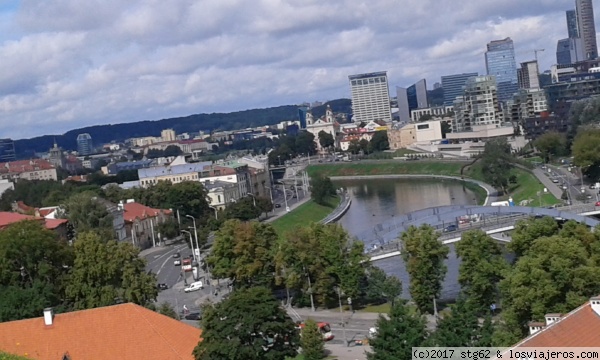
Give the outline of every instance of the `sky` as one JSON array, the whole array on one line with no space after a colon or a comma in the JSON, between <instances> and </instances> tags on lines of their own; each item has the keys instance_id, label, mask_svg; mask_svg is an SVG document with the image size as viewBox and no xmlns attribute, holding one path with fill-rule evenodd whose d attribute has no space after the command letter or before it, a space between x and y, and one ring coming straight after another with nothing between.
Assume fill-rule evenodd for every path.
<instances>
[{"instance_id":1,"label":"sky","mask_svg":"<svg viewBox=\"0 0 600 360\"><path fill-rule=\"evenodd\" d=\"M429 89L444 75L467 72L485 73L484 55L488 41L511 37L514 41L517 62L534 60L534 49L546 49L538 54L541 70L548 69L555 61L556 41L567 36L565 10L575 8L572 0L183 0L0 0L0 137L17 139L49 134L61 134L72 129L91 125L153 120L201 113L228 112L350 97L348 75L387 70L392 94L397 86L408 86L425 77ZM595 19L600 17L597 4Z\"/></svg>"}]
</instances>

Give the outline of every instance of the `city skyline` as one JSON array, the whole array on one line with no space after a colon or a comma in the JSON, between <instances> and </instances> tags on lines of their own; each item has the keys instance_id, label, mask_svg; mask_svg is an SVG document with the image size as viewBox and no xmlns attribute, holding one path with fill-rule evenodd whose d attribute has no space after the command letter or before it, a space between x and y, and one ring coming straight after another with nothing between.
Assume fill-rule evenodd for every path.
<instances>
[{"instance_id":1,"label":"city skyline","mask_svg":"<svg viewBox=\"0 0 600 360\"><path fill-rule=\"evenodd\" d=\"M349 0L326 3L310 1L262 1L250 6L241 0L205 1L200 4L170 1L146 2L51 0L41 2L8 0L0 3L0 57L6 70L0 76L0 134L16 139L48 134L60 134L72 129L91 125L161 119L198 113L227 112L349 97L348 75L387 70L390 87L406 86L424 78L431 84L440 81L441 76L471 72L485 73L484 52L489 41L510 37L514 40L516 63L534 60L533 49L547 49L538 55L541 72L555 63L554 49L558 40L566 37L565 11L574 8L574 1L531 1L524 5L520 2L464 1L459 12L451 1L408 1L400 7L396 1L374 0L366 5Z\"/></svg>"}]
</instances>

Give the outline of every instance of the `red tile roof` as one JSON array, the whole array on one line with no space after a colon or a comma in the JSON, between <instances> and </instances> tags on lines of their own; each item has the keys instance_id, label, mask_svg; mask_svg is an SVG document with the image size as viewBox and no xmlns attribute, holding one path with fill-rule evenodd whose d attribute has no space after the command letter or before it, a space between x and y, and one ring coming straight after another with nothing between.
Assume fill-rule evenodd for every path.
<instances>
[{"instance_id":1,"label":"red tile roof","mask_svg":"<svg viewBox=\"0 0 600 360\"><path fill-rule=\"evenodd\" d=\"M519 343L514 347L596 347L600 346L600 316L593 310L590 302L586 303L540 331L531 335ZM540 324L545 326L545 323Z\"/></svg>"},{"instance_id":2,"label":"red tile roof","mask_svg":"<svg viewBox=\"0 0 600 360\"><path fill-rule=\"evenodd\" d=\"M18 173L30 171L35 171L53 169L54 167L49 161L42 159L34 159L30 160L23 160L10 162L0 163L0 173Z\"/></svg>"},{"instance_id":3,"label":"red tile roof","mask_svg":"<svg viewBox=\"0 0 600 360\"><path fill-rule=\"evenodd\" d=\"M0 212L0 229L1 229L11 224L22 221L34 221L44 222L47 229L54 229L62 224L67 222L69 220L63 219L45 219L42 217L38 217L16 213L10 212Z\"/></svg>"},{"instance_id":4,"label":"red tile roof","mask_svg":"<svg viewBox=\"0 0 600 360\"><path fill-rule=\"evenodd\" d=\"M16 203L17 207L16 211L25 212L32 212L36 209L27 205L22 201L17 201Z\"/></svg>"},{"instance_id":5,"label":"red tile roof","mask_svg":"<svg viewBox=\"0 0 600 360\"><path fill-rule=\"evenodd\" d=\"M156 209L134 202L129 203L125 203L123 206L124 210L124 220L128 222L132 222L136 219L145 219L151 217L156 217L161 211L166 214L171 214L171 210L160 209Z\"/></svg>"},{"instance_id":6,"label":"red tile roof","mask_svg":"<svg viewBox=\"0 0 600 360\"><path fill-rule=\"evenodd\" d=\"M199 341L201 330L132 303L117 305L56 315L51 326L45 325L43 317L24 320L0 323L0 350L19 355L23 355L40 360L59 360L67 351L72 359L98 360L113 359L140 359L149 360L182 359L193 360L192 351Z\"/></svg>"}]
</instances>

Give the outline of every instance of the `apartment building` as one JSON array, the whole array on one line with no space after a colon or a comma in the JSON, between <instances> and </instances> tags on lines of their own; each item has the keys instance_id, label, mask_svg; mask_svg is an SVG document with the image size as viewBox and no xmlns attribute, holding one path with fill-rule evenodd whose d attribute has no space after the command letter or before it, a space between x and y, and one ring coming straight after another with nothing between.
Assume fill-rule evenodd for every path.
<instances>
[{"instance_id":1,"label":"apartment building","mask_svg":"<svg viewBox=\"0 0 600 360\"><path fill-rule=\"evenodd\" d=\"M52 180L56 181L58 180L56 169L48 160L40 159L34 159L30 160L24 160L0 163L0 177L3 179L7 179L15 181L22 180Z\"/></svg>"}]
</instances>

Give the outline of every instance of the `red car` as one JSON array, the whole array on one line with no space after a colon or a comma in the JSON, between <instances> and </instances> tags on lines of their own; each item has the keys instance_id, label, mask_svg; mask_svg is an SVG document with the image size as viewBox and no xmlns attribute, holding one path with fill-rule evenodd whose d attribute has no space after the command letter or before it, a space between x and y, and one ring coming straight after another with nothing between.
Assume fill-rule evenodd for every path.
<instances>
[{"instance_id":1,"label":"red car","mask_svg":"<svg viewBox=\"0 0 600 360\"><path fill-rule=\"evenodd\" d=\"M595 206L600 206L600 201L597 201L595 204Z\"/></svg>"}]
</instances>

